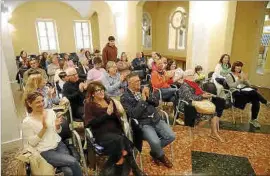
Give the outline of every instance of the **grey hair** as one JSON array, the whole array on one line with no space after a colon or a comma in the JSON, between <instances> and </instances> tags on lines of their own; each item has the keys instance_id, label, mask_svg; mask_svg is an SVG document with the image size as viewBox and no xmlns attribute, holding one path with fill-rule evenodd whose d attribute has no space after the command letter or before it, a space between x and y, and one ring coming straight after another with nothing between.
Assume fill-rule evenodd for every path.
<instances>
[{"instance_id":1,"label":"grey hair","mask_svg":"<svg viewBox=\"0 0 270 176\"><path fill-rule=\"evenodd\" d=\"M116 64L114 61L108 61L106 67L107 72L112 66Z\"/></svg>"}]
</instances>

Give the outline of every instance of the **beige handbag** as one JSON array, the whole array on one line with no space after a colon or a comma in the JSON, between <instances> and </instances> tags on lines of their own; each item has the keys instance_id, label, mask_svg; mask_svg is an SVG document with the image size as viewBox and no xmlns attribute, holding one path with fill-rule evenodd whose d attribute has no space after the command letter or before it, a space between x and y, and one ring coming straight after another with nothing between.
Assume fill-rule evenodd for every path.
<instances>
[{"instance_id":1,"label":"beige handbag","mask_svg":"<svg viewBox=\"0 0 270 176\"><path fill-rule=\"evenodd\" d=\"M30 163L31 169L31 175L36 176L43 175L54 176L55 174L55 170L53 166L51 165L34 149L30 147L26 149L18 156L15 158L21 161L18 170L18 174L24 174L23 169L25 169L25 167L21 164Z\"/></svg>"},{"instance_id":2,"label":"beige handbag","mask_svg":"<svg viewBox=\"0 0 270 176\"><path fill-rule=\"evenodd\" d=\"M192 106L194 106L197 112L201 114L214 114L216 110L216 108L214 104L208 100L203 100L201 101L192 101Z\"/></svg>"}]
</instances>

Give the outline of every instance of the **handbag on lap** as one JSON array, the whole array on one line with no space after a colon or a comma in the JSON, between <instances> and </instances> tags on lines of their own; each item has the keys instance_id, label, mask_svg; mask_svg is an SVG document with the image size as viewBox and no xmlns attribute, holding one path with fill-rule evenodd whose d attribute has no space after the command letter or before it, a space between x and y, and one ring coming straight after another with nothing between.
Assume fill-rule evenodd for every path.
<instances>
[{"instance_id":1,"label":"handbag on lap","mask_svg":"<svg viewBox=\"0 0 270 176\"><path fill-rule=\"evenodd\" d=\"M203 100L201 101L192 101L192 106L194 106L197 112L203 114L214 114L216 110L216 108L214 104L208 100Z\"/></svg>"}]
</instances>

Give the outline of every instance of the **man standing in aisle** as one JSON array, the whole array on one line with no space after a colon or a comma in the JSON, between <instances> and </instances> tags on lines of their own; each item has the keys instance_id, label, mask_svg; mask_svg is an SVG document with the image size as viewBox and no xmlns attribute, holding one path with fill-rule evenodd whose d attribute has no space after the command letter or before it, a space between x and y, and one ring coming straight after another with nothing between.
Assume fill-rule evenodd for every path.
<instances>
[{"instance_id":1,"label":"man standing in aisle","mask_svg":"<svg viewBox=\"0 0 270 176\"><path fill-rule=\"evenodd\" d=\"M118 50L116 46L115 45L115 40L114 36L109 36L108 41L108 42L104 48L103 49L102 54L103 66L105 67L108 61L112 61L116 62L117 60L117 50Z\"/></svg>"}]
</instances>

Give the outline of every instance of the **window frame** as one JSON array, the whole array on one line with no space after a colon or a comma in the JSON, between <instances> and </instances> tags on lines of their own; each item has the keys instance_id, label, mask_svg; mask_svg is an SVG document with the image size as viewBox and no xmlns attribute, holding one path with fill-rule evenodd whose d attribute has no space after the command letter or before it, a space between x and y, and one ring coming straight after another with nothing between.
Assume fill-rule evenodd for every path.
<instances>
[{"instance_id":1,"label":"window frame","mask_svg":"<svg viewBox=\"0 0 270 176\"><path fill-rule=\"evenodd\" d=\"M151 13L146 12L143 12L143 14L144 16L144 13L147 14L148 18L149 17L151 24L150 23L151 29L151 47L145 47L143 37L142 40L142 45L144 50L152 50L153 44L153 31L152 18L150 14ZM141 27L143 27L143 16L142 17L142 23ZM143 33L143 28L142 29L142 35Z\"/></svg>"},{"instance_id":2,"label":"window frame","mask_svg":"<svg viewBox=\"0 0 270 176\"><path fill-rule=\"evenodd\" d=\"M93 46L92 35L91 24L89 20L73 20L73 27L74 35L75 45L75 49L76 51L80 51L80 49L82 49L82 48L78 48L77 47L77 40L76 27L76 23L86 23L88 24L89 40L89 47L91 48L86 48L83 46L85 46L83 38L84 38L82 24L81 26L81 30L82 36L83 49L89 50L91 52L93 52Z\"/></svg>"},{"instance_id":3,"label":"window frame","mask_svg":"<svg viewBox=\"0 0 270 176\"><path fill-rule=\"evenodd\" d=\"M36 33L38 42L39 50L40 53L44 52L53 53L58 52L60 51L59 44L58 36L58 32L56 24L56 21L53 19L47 19L39 18L35 20ZM43 22L45 23L46 33L46 37L48 44L48 50L42 50L41 45L39 29L38 24L39 22ZM48 32L46 22L51 22L53 23L54 35L55 40L56 44L56 48L57 49L53 50L50 49L49 40Z\"/></svg>"},{"instance_id":4,"label":"window frame","mask_svg":"<svg viewBox=\"0 0 270 176\"><path fill-rule=\"evenodd\" d=\"M175 10L172 10L169 16L168 21L168 40L167 47L169 51L173 52L177 52L181 51L186 50L186 46L187 30L187 26L185 29L181 29L181 27L177 28L175 28L172 22L174 20L172 20L175 14L179 12L183 14L186 14L186 10L183 7L179 6L176 8L173 9ZM175 33L175 45L174 49L170 48L169 49L170 37L170 25L172 25L172 27L175 31L176 35ZM179 40L179 34L180 30L182 30L184 34L184 38L183 40L184 46L179 48L178 50L179 44L178 46Z\"/></svg>"}]
</instances>

